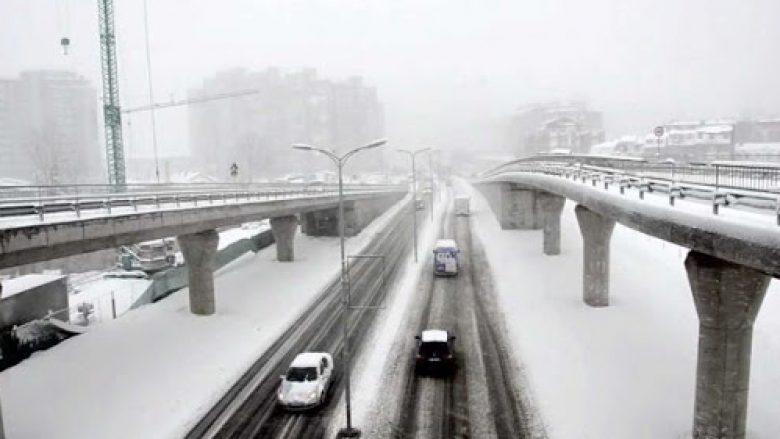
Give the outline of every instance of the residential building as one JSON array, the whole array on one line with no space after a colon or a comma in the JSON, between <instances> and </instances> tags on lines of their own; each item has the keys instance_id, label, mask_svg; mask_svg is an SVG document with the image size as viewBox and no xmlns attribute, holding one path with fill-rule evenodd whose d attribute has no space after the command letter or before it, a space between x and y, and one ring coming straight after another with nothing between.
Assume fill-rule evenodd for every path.
<instances>
[{"instance_id":1,"label":"residential building","mask_svg":"<svg viewBox=\"0 0 780 439\"><path fill-rule=\"evenodd\" d=\"M97 181L102 174L101 153L98 140L97 91L85 78L69 71L40 70L23 72L18 79L0 80L0 152L3 156L0 166L0 176L22 179L32 183L47 184L87 182Z\"/></svg>"},{"instance_id":2,"label":"residential building","mask_svg":"<svg viewBox=\"0 0 780 439\"><path fill-rule=\"evenodd\" d=\"M672 159L685 162L693 162L719 160L728 160L733 158L735 142L734 137L736 121L732 120L701 120L699 121L676 121L663 124L664 134L660 140L654 136L647 136L645 145L642 151L642 156L648 159Z\"/></svg>"},{"instance_id":3,"label":"residential building","mask_svg":"<svg viewBox=\"0 0 780 439\"><path fill-rule=\"evenodd\" d=\"M220 72L204 80L202 86L189 91L189 99L200 99L211 96L245 91L252 92L239 97L215 100L189 106L190 148L192 159L200 171L227 181L231 164L236 163L239 169L239 180L245 180L247 175L263 178L277 177L292 172L314 171L323 166L322 158L292 150L291 144L297 142L309 143L339 150L353 147L382 136L384 129L382 107L378 100L376 89L364 84L361 78L355 77L342 82L319 78L314 68L285 74L274 68L258 72L239 68ZM357 159L355 166L376 167L376 161L368 162Z\"/></svg>"},{"instance_id":4,"label":"residential building","mask_svg":"<svg viewBox=\"0 0 780 439\"><path fill-rule=\"evenodd\" d=\"M604 142L605 137L601 113L589 109L585 103L579 102L553 102L541 104L533 104L523 107L513 116L510 130L511 142L516 144L520 155L532 155L538 153L565 150L572 153L587 153L593 145Z\"/></svg>"}]
</instances>

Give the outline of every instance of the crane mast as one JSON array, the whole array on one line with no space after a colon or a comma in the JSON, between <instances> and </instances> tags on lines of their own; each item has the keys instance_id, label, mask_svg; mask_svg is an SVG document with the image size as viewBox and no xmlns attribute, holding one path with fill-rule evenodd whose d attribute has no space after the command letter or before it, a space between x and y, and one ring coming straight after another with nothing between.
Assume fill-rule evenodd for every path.
<instances>
[{"instance_id":1,"label":"crane mast","mask_svg":"<svg viewBox=\"0 0 780 439\"><path fill-rule=\"evenodd\" d=\"M98 0L99 25L103 95L104 126L106 143L106 153L109 183L118 187L124 186L126 182L124 152L122 136L122 128L117 69L116 42L114 20L114 7L113 0Z\"/></svg>"}]
</instances>

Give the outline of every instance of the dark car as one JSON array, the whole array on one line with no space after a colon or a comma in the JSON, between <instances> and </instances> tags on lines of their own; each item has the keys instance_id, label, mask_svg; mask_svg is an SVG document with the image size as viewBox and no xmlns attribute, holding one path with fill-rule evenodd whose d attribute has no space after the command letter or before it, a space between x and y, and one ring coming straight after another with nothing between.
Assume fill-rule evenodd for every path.
<instances>
[{"instance_id":1,"label":"dark car","mask_svg":"<svg viewBox=\"0 0 780 439\"><path fill-rule=\"evenodd\" d=\"M417 347L415 369L417 373L448 373L454 370L454 363L455 365L453 346L454 336L450 336L446 330L430 329L422 332L420 336L414 336L417 341Z\"/></svg>"}]
</instances>

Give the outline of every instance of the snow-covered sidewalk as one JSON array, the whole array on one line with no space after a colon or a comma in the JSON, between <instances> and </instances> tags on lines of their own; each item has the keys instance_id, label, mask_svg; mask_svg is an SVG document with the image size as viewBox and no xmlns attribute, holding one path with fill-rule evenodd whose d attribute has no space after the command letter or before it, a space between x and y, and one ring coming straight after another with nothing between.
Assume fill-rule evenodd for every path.
<instances>
[{"instance_id":1,"label":"snow-covered sidewalk","mask_svg":"<svg viewBox=\"0 0 780 439\"><path fill-rule=\"evenodd\" d=\"M600 309L587 307L581 300L582 266L582 242L571 202L567 203L562 216L562 255L543 256L541 231L502 230L483 197L472 188L472 224L486 250L519 362L525 364L534 397L551 438L637 439L690 437L692 423L696 366L698 322L683 263L687 250L617 225L612 238L611 253L610 307ZM780 380L780 284L773 279L755 325L748 420L748 431L751 438L772 438L780 436L780 401L776 395ZM743 217L745 213L723 209L727 217Z\"/></svg>"},{"instance_id":2,"label":"snow-covered sidewalk","mask_svg":"<svg viewBox=\"0 0 780 439\"><path fill-rule=\"evenodd\" d=\"M187 289L183 290L156 304L148 305L43 352L0 374L0 397L6 434L9 438L181 438L246 369L284 330L339 273L338 238L309 237L298 233L295 242L295 263L275 262L275 247L271 246L254 255L247 254L220 270L215 278L217 313L209 317L195 316L189 313ZM357 253L384 227L400 207L399 202L357 236L348 240L348 253Z\"/></svg>"}]
</instances>

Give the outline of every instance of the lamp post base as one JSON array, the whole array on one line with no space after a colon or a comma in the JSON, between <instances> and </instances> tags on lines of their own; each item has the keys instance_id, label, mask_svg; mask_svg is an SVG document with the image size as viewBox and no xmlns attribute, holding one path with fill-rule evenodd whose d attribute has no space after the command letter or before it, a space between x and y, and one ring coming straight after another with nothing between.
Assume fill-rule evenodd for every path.
<instances>
[{"instance_id":1,"label":"lamp post base","mask_svg":"<svg viewBox=\"0 0 780 439\"><path fill-rule=\"evenodd\" d=\"M339 438L357 438L361 436L361 432L359 429L352 427L346 427L339 430L337 436Z\"/></svg>"}]
</instances>

